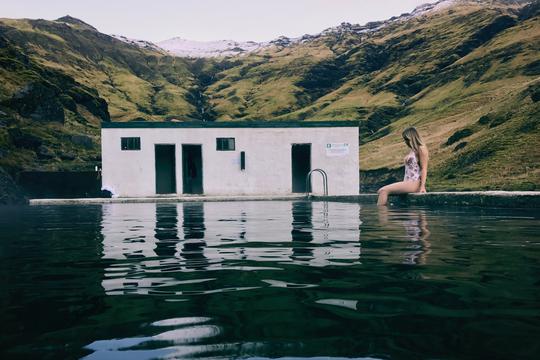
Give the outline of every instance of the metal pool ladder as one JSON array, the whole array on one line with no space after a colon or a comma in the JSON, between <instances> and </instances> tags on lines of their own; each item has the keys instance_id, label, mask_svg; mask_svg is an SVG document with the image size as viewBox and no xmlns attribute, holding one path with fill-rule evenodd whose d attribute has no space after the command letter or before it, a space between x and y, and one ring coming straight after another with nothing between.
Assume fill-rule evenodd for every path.
<instances>
[{"instance_id":1,"label":"metal pool ladder","mask_svg":"<svg viewBox=\"0 0 540 360\"><path fill-rule=\"evenodd\" d=\"M306 178L306 196L310 196L309 195L311 188L311 181L310 183L312 173L314 172L318 172L322 175L324 191L324 195L328 197L328 178L327 174L324 170L317 168L318 169L314 169L309 172Z\"/></svg>"}]
</instances>

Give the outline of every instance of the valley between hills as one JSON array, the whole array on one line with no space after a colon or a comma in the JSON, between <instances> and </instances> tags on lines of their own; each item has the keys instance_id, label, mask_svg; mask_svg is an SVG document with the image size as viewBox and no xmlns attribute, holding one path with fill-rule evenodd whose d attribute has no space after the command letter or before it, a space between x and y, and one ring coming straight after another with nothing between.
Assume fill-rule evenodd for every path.
<instances>
[{"instance_id":1,"label":"valley between hills","mask_svg":"<svg viewBox=\"0 0 540 360\"><path fill-rule=\"evenodd\" d=\"M427 190L538 190L540 186L540 105L540 5L538 1L515 1L445 0L445 6L431 6L384 21L358 25L345 23L317 34L290 41L282 38L256 50L239 56L195 58L180 57L154 46L130 43L102 33L80 20L67 16L53 21L37 19L0 19L0 188L9 189L22 171L89 171L100 164L100 124L104 121L144 121L323 120L358 120L360 128L360 163L362 191L372 191L383 183L402 179L402 159L407 150L401 139L401 131L408 126L416 126L424 137L431 156Z\"/></svg>"}]
</instances>

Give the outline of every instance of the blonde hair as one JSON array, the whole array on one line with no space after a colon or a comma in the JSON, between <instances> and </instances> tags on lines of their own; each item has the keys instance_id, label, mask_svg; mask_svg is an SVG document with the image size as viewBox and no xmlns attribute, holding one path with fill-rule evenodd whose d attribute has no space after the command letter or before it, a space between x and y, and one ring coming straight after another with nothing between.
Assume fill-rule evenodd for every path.
<instances>
[{"instance_id":1,"label":"blonde hair","mask_svg":"<svg viewBox=\"0 0 540 360\"><path fill-rule=\"evenodd\" d=\"M416 128L412 127L408 127L402 132L402 136L404 140L408 147L412 149L417 153L419 152L419 148L424 144L422 139Z\"/></svg>"}]
</instances>

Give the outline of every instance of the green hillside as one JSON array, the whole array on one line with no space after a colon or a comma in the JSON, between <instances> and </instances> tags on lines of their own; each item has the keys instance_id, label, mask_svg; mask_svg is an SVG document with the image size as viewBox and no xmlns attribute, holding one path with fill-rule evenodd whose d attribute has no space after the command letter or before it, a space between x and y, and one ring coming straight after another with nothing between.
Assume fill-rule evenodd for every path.
<instances>
[{"instance_id":1,"label":"green hillside","mask_svg":"<svg viewBox=\"0 0 540 360\"><path fill-rule=\"evenodd\" d=\"M101 121L126 121L139 118L157 121L172 117L199 118L196 98L198 94L198 79L194 78L186 61L163 53L130 45L104 34L76 19L66 17L56 21L0 19L0 147L3 151L0 164L11 171L22 169L89 169L100 163L99 130Z\"/></svg>"},{"instance_id":2,"label":"green hillside","mask_svg":"<svg viewBox=\"0 0 540 360\"><path fill-rule=\"evenodd\" d=\"M405 149L399 135L405 126L415 125L425 137L431 156L428 190L456 189L538 189L540 182L539 158L540 82L540 28L539 1L524 6L525 1L456 1L453 6L415 16L407 16L362 26L346 24L291 44L276 43L262 51L243 57L212 59L182 59L157 50L130 45L102 33L81 21L67 16L55 21L0 19L0 166L12 174L22 170L88 170L99 164L99 121L128 121L136 119L155 121L202 119L209 121L226 121L240 119L284 120L301 119L306 121L358 119L361 131L360 165L365 190L402 176L400 168Z\"/></svg>"},{"instance_id":3,"label":"green hillside","mask_svg":"<svg viewBox=\"0 0 540 360\"><path fill-rule=\"evenodd\" d=\"M461 2L452 7L404 21L391 22L381 30L368 35L359 35L345 29L338 35L332 33L302 44L284 48L278 47L241 60L241 64L217 74L219 79L208 88L207 94L218 119L241 118L245 119L262 118L319 120L326 119L360 119L361 129L360 167L362 171L371 170L374 179L365 179L376 186L389 175L397 180L403 174L384 170L398 168L406 151L400 136L401 130L408 126L416 126L424 136L431 151L430 189L534 189L540 185L538 150L540 143L539 131L540 19L538 15L538 3L524 9L519 6L496 2L490 5L473 2Z\"/></svg>"}]
</instances>

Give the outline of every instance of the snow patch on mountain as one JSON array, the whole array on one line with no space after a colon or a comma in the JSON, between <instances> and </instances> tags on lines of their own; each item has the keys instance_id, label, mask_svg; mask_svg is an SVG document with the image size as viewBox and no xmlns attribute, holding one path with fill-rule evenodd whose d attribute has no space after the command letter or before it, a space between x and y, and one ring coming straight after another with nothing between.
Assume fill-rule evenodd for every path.
<instances>
[{"instance_id":1,"label":"snow patch on mountain","mask_svg":"<svg viewBox=\"0 0 540 360\"><path fill-rule=\"evenodd\" d=\"M162 52L165 50L153 43L145 40L134 39L130 38L120 35L112 34L110 36L126 43L146 49Z\"/></svg>"},{"instance_id":2,"label":"snow patch on mountain","mask_svg":"<svg viewBox=\"0 0 540 360\"><path fill-rule=\"evenodd\" d=\"M175 55L183 57L213 57L232 56L245 55L256 51L267 46L269 42L256 42L252 41L240 42L232 40L202 41L195 41L176 37L171 39L159 42L156 44L160 47Z\"/></svg>"},{"instance_id":3,"label":"snow patch on mountain","mask_svg":"<svg viewBox=\"0 0 540 360\"><path fill-rule=\"evenodd\" d=\"M412 13L406 15L418 16L426 14L432 12L436 12L447 8L452 6L456 4L457 0L442 0L432 3L428 3L417 6L412 12Z\"/></svg>"}]
</instances>

